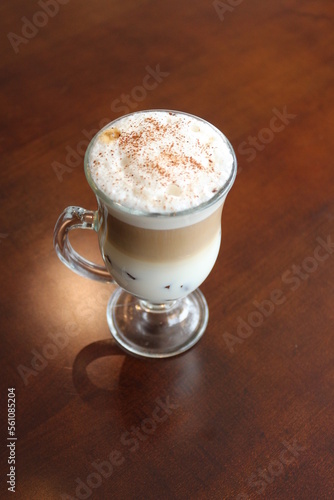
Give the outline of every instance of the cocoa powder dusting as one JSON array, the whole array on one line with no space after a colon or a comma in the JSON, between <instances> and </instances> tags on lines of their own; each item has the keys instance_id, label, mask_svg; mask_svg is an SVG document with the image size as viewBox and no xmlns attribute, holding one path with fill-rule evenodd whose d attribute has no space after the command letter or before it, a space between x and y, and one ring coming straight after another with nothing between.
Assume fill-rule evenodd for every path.
<instances>
[{"instance_id":1,"label":"cocoa powder dusting","mask_svg":"<svg viewBox=\"0 0 334 500\"><path fill-rule=\"evenodd\" d=\"M120 204L138 206L149 211L160 210L174 212L184 207L195 206L203 199L207 199L217 191L216 186L222 185L221 177L221 158L225 153L224 146L209 128L183 116L179 118L175 113L161 114L154 112L143 112L142 117L139 113L133 120L125 118L125 126L122 125L122 118L119 126L106 129L98 136L97 155L92 159L91 168L97 180L97 170L103 172L99 177L99 187L106 190L109 196ZM104 185L104 180L108 186L108 190Z\"/></svg>"},{"instance_id":2,"label":"cocoa powder dusting","mask_svg":"<svg viewBox=\"0 0 334 500\"><path fill-rule=\"evenodd\" d=\"M141 167L149 172L155 170L164 180L172 180L172 167L182 165L185 172L189 171L189 173L198 171L202 171L206 169L201 163L191 156L180 153L174 153L174 149L182 150L182 143L185 139L179 136L169 144L162 148L161 146L164 142L165 137L170 131L168 126L160 123L152 117L146 117L145 121L145 125L139 133L138 130L131 130L127 132L123 132L118 138L119 146L124 149L125 153L134 158L141 157L143 161ZM150 159L155 156L154 151L158 146L160 149L160 156L167 164L167 168ZM178 129L180 125L176 124L174 129Z\"/></svg>"}]
</instances>

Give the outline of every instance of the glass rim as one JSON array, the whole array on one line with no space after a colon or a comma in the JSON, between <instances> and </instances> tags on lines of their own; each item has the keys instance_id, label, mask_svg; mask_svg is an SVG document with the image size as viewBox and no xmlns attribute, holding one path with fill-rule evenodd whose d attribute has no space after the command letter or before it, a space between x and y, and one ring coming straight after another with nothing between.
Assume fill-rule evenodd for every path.
<instances>
[{"instance_id":1,"label":"glass rim","mask_svg":"<svg viewBox=\"0 0 334 500\"><path fill-rule=\"evenodd\" d=\"M141 110L125 114L111 121L97 132L91 140L86 150L84 158L84 170L87 181L96 196L106 203L111 208L124 214L135 216L154 218L162 218L179 217L188 215L202 211L210 207L226 196L234 183L237 173L237 159L233 148L230 142L224 134L215 126L206 120L190 113L181 111L166 109L148 109L146 110ZM192 207L178 211L162 212L154 212L141 210L129 207L113 200L98 187L91 175L89 164L89 157L90 151L97 137L101 132L122 119L135 114L147 113L152 112L171 113L185 115L205 123L215 130L221 136L228 147L232 156L233 161L231 174L225 182L210 199Z\"/></svg>"}]
</instances>

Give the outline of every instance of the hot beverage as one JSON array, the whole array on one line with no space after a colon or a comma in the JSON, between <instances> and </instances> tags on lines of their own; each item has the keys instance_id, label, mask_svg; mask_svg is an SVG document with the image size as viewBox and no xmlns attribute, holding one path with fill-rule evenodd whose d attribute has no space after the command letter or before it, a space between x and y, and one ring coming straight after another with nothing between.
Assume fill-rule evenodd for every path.
<instances>
[{"instance_id":1,"label":"hot beverage","mask_svg":"<svg viewBox=\"0 0 334 500\"><path fill-rule=\"evenodd\" d=\"M106 266L118 284L131 293L154 302L170 301L186 295L197 288L209 274L217 257L220 245L220 231L222 203L202 211L181 217L182 212L194 209L211 200L232 175L233 157L229 146L220 132L203 120L180 113L157 111L146 111L126 116L106 127L95 137L87 154L88 173L98 190L114 202L114 207L101 205L100 245Z\"/></svg>"},{"instance_id":2,"label":"hot beverage","mask_svg":"<svg viewBox=\"0 0 334 500\"><path fill-rule=\"evenodd\" d=\"M181 353L193 346L204 333L208 320L208 308L205 298L198 288L211 271L219 251L221 239L221 215L224 202L236 176L236 159L231 145L222 133L206 121L186 113L162 110L136 112L117 119L102 129L92 140L85 155L85 171L88 182L96 196L98 211L87 210L73 205L64 210L55 227L54 244L57 254L64 264L80 275L104 282L118 283L119 287L112 294L107 307L107 320L111 333L119 345L131 353L148 357L166 357ZM74 251L70 243L69 232L77 228L93 229L97 234L105 267L88 261Z\"/></svg>"}]
</instances>

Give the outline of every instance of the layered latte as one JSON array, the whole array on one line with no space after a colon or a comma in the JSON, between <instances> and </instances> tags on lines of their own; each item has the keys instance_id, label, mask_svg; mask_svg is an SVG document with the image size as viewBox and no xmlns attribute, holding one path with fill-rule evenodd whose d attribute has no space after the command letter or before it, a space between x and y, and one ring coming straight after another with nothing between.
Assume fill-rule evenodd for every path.
<instances>
[{"instance_id":1,"label":"layered latte","mask_svg":"<svg viewBox=\"0 0 334 500\"><path fill-rule=\"evenodd\" d=\"M219 252L221 235L221 213L226 194L235 177L235 160L231 146L221 132L205 121L184 113L159 110L140 112L125 116L109 124L96 135L86 154L86 171L88 179L98 195L99 207L99 239L102 255L109 271L119 285L136 296L155 303L159 303L176 299L186 295L198 287L210 273Z\"/></svg>"}]
</instances>

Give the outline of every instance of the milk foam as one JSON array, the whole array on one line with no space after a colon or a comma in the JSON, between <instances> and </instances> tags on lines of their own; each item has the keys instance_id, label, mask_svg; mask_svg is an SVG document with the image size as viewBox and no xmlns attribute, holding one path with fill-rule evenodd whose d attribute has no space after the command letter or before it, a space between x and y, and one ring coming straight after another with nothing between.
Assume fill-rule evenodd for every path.
<instances>
[{"instance_id":1,"label":"milk foam","mask_svg":"<svg viewBox=\"0 0 334 500\"><path fill-rule=\"evenodd\" d=\"M229 144L221 133L207 122L187 114L164 111L145 111L128 115L106 126L96 137L90 149L88 159L91 176L97 187L113 201L129 208L152 213L165 213L176 212L195 207L209 200L228 180L231 176L234 161Z\"/></svg>"}]
</instances>

